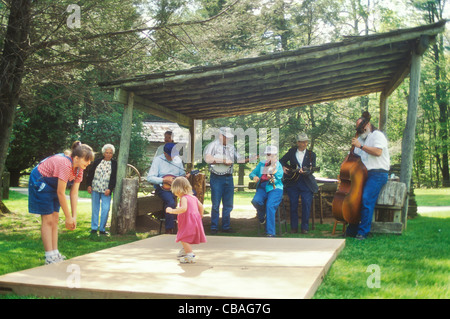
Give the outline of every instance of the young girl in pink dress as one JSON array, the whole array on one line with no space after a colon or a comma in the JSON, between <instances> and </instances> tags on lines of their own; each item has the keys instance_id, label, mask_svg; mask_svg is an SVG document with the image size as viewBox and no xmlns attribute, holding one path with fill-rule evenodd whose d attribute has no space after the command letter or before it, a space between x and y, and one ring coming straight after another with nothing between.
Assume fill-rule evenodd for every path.
<instances>
[{"instance_id":1,"label":"young girl in pink dress","mask_svg":"<svg viewBox=\"0 0 450 319\"><path fill-rule=\"evenodd\" d=\"M177 177L173 182L171 188L172 193L176 195L180 200L180 206L174 209L169 206L166 210L167 213L178 214L177 218L178 222L178 230L176 240L176 242L181 242L183 247L178 254L179 259L181 263L195 263L195 256L192 250L191 244L198 244L206 242L206 237L204 231L202 220L204 210L203 206L197 198L193 195L192 188L188 180L184 177Z\"/></svg>"}]
</instances>

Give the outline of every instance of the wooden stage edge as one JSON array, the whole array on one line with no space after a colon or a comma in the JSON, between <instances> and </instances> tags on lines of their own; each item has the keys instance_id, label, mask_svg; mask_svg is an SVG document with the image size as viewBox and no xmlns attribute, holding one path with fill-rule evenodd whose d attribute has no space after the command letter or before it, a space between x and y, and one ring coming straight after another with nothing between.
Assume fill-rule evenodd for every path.
<instances>
[{"instance_id":1,"label":"wooden stage edge","mask_svg":"<svg viewBox=\"0 0 450 319\"><path fill-rule=\"evenodd\" d=\"M175 235L161 235L150 238L76 257L57 264L42 266L0 276L0 293L15 293L19 295L35 295L41 297L96 299L124 299L128 298L171 299L200 299L204 298L225 299L307 299L313 296L334 261L345 246L345 239L271 238L208 236L207 243L193 246L197 259L195 264L180 264L176 256L182 245L175 243Z\"/></svg>"}]
</instances>

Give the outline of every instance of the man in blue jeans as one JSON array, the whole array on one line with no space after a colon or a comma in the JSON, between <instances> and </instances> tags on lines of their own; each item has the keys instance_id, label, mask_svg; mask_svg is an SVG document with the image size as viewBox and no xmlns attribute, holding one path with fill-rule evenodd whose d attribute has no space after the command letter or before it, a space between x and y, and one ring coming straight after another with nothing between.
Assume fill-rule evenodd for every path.
<instances>
[{"instance_id":1,"label":"man in blue jeans","mask_svg":"<svg viewBox=\"0 0 450 319\"><path fill-rule=\"evenodd\" d=\"M234 135L228 127L223 127L219 129L218 138L206 146L205 151L205 161L209 164L210 170L210 181L212 206L211 213L211 234L214 235L219 231L219 217L220 203L223 202L222 215L222 231L229 233L233 232L230 222L230 215L233 208L234 195L233 168L233 163L237 160L241 159L234 146Z\"/></svg>"},{"instance_id":2,"label":"man in blue jeans","mask_svg":"<svg viewBox=\"0 0 450 319\"><path fill-rule=\"evenodd\" d=\"M288 194L290 205L290 210L291 232L297 234L299 225L298 206L299 197L301 197L302 211L300 230L302 234L307 234L309 230L309 220L314 193L318 191L318 186L313 173L313 168L316 167L316 154L312 151L307 149L309 139L306 133L302 132L297 136L297 146L290 148L286 154L279 160L287 177L284 180L286 192ZM288 173L298 170L298 178L290 178Z\"/></svg>"},{"instance_id":3,"label":"man in blue jeans","mask_svg":"<svg viewBox=\"0 0 450 319\"><path fill-rule=\"evenodd\" d=\"M383 132L376 129L370 122L370 113L364 112L361 118L357 119L356 126L360 131L358 138L352 138L352 145L355 146L355 154L361 156L361 160L366 167L368 172L368 176L363 191L361 213L361 220L359 224L350 224L347 228L346 235L350 237L355 237L361 240L366 239L371 227L372 219L376 202L382 187L387 183L390 166L390 159L387 139ZM364 127L359 128L362 122Z\"/></svg>"}]
</instances>

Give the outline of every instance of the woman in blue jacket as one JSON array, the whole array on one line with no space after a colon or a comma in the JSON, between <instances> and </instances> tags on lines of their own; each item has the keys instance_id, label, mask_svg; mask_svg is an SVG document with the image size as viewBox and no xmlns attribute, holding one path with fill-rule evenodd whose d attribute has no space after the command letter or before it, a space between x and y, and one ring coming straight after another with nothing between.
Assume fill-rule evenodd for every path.
<instances>
[{"instance_id":1,"label":"woman in blue jacket","mask_svg":"<svg viewBox=\"0 0 450 319\"><path fill-rule=\"evenodd\" d=\"M265 152L267 159L258 163L257 167L249 175L250 179L257 183L256 193L252 201L253 206L256 208L258 218L261 224L266 223L266 231L267 237L274 237L276 233L275 220L275 216L277 209L281 202L283 195L283 182L282 184L283 170L282 166L279 162L277 157L278 151L277 146L267 146Z\"/></svg>"}]
</instances>

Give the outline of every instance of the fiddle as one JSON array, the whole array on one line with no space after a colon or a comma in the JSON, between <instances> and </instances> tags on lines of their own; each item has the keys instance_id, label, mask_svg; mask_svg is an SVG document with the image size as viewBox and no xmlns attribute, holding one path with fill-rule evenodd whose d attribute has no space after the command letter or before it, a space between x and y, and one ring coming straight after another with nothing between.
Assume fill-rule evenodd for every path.
<instances>
[{"instance_id":1,"label":"fiddle","mask_svg":"<svg viewBox=\"0 0 450 319\"><path fill-rule=\"evenodd\" d=\"M269 180L269 184L270 182L273 186L273 190L274 189L276 188L275 183L275 175L277 171L276 166L276 161L275 163L271 163L269 167L267 169L267 176Z\"/></svg>"}]
</instances>

